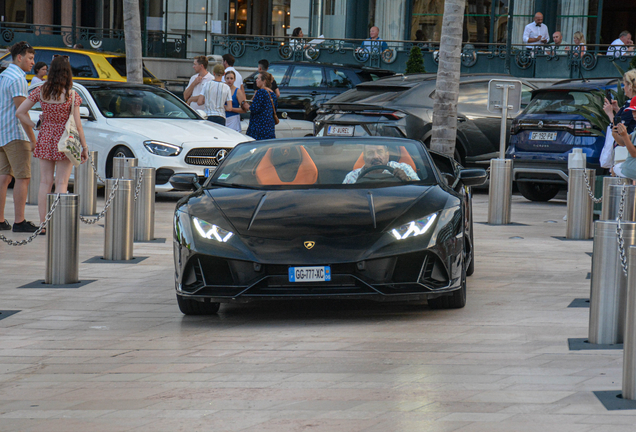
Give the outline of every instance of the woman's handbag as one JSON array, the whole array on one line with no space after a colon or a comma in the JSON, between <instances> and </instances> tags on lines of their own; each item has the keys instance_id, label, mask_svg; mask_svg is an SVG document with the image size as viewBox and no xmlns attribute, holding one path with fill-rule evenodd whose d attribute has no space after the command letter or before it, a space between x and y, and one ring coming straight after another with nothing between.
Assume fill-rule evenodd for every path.
<instances>
[{"instance_id":1,"label":"woman's handbag","mask_svg":"<svg viewBox=\"0 0 636 432\"><path fill-rule=\"evenodd\" d=\"M606 131L605 140L604 146L600 156L599 160L601 167L610 169L615 164L614 159L614 149L615 141L612 134L612 127L608 126Z\"/></svg>"},{"instance_id":2,"label":"woman's handbag","mask_svg":"<svg viewBox=\"0 0 636 432\"><path fill-rule=\"evenodd\" d=\"M273 116L275 125L278 125L280 121L277 115L275 107L273 103L273 100L270 93L266 90L267 93L270 99L271 105L272 103L273 112Z\"/></svg>"},{"instance_id":3,"label":"woman's handbag","mask_svg":"<svg viewBox=\"0 0 636 432\"><path fill-rule=\"evenodd\" d=\"M79 136L78 130L75 123L73 112L75 107L74 102L75 94L74 90L71 90L69 96L71 104L70 114L63 133L58 143L58 151L64 154L71 162L75 166L79 166L81 162L82 145Z\"/></svg>"}]
</instances>

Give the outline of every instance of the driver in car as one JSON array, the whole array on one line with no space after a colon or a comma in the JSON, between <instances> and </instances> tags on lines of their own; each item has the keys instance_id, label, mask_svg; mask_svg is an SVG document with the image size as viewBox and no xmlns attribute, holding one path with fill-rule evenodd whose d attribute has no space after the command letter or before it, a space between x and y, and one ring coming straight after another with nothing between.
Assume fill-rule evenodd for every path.
<instances>
[{"instance_id":1,"label":"driver in car","mask_svg":"<svg viewBox=\"0 0 636 432\"><path fill-rule=\"evenodd\" d=\"M349 172L344 179L343 184L352 184L357 182L362 171L371 172L371 171L387 175L391 175L405 182L410 181L420 181L419 177L410 165L406 163L401 163L389 160L390 153L388 147L384 145L365 145L363 154L363 158L365 163L363 167ZM388 167L392 168L392 172L386 169L382 169L382 167ZM377 166L377 170L372 169Z\"/></svg>"}]
</instances>

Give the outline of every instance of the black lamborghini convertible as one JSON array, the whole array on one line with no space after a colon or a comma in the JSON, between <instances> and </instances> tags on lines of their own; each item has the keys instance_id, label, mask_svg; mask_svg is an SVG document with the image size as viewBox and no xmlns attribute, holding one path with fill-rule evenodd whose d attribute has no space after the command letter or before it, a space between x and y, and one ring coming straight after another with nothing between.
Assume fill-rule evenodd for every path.
<instances>
[{"instance_id":1,"label":"black lamborghini convertible","mask_svg":"<svg viewBox=\"0 0 636 432\"><path fill-rule=\"evenodd\" d=\"M431 308L462 308L466 302L466 278L473 270L472 218L470 186L483 184L487 173L482 169L463 169L453 159L428 151L420 141L381 137L343 138L320 138L255 141L238 144L203 185L195 174L176 174L170 181L175 190L196 190L178 202L174 216L175 281L178 304L184 315L217 313L220 303L272 299L326 298L367 298L381 301L427 299Z\"/></svg>"}]
</instances>

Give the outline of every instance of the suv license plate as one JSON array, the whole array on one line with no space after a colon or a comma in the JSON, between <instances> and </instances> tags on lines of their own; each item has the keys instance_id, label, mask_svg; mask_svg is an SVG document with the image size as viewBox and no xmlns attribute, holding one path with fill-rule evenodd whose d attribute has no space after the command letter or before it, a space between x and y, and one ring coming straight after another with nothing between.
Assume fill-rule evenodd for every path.
<instances>
[{"instance_id":1,"label":"suv license plate","mask_svg":"<svg viewBox=\"0 0 636 432\"><path fill-rule=\"evenodd\" d=\"M338 126L330 125L327 129L327 135L334 136L353 136L354 134L355 126Z\"/></svg>"},{"instance_id":2,"label":"suv license plate","mask_svg":"<svg viewBox=\"0 0 636 432\"><path fill-rule=\"evenodd\" d=\"M531 135L530 139L532 140L551 141L552 141L556 140L557 134L556 132L532 132Z\"/></svg>"},{"instance_id":3,"label":"suv license plate","mask_svg":"<svg viewBox=\"0 0 636 432\"><path fill-rule=\"evenodd\" d=\"M317 266L313 267L290 267L288 271L289 282L318 282L331 281L331 275L330 266Z\"/></svg>"}]
</instances>

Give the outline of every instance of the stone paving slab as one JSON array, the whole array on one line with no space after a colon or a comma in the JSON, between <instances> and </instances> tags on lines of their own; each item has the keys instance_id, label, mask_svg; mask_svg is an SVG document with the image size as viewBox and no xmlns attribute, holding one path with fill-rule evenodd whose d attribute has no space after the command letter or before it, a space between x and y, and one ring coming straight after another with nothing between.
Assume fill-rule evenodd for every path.
<instances>
[{"instance_id":1,"label":"stone paving slab","mask_svg":"<svg viewBox=\"0 0 636 432\"><path fill-rule=\"evenodd\" d=\"M180 194L158 194L156 210L156 236L166 242L135 243L135 256L148 257L134 265L85 262L103 253L103 226L81 225L80 279L95 281L75 289L18 289L44 277L45 237L21 248L0 244L0 310L20 311L0 321L0 431L265 431L364 432L387 431L536 432L634 431L636 410L607 410L593 392L620 391L622 375L622 350L569 351L568 338L586 338L589 309L568 307L573 300L588 297L591 241L564 241L566 208L563 194L549 203L534 203L513 195L512 226L487 225L487 194L475 194L476 273L468 279L468 305L462 310L435 311L422 304L317 301L222 305L218 316L186 317L179 312L174 294L171 231L172 211ZM36 206L27 206L27 218L36 219ZM12 201L9 195L6 212L11 214ZM9 233L10 238L23 238L27 235Z\"/></svg>"}]
</instances>

